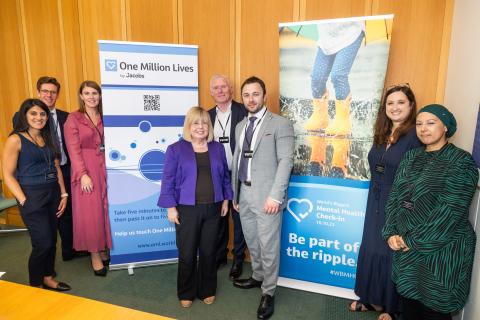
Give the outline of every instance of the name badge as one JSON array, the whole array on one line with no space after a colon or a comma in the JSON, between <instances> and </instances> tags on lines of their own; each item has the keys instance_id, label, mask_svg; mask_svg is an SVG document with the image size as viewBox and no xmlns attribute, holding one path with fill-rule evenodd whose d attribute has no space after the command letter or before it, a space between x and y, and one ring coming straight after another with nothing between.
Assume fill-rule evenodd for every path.
<instances>
[{"instance_id":1,"label":"name badge","mask_svg":"<svg viewBox=\"0 0 480 320\"><path fill-rule=\"evenodd\" d=\"M221 136L223 137L219 137L219 142L222 143L229 143L229 137L227 136Z\"/></svg>"},{"instance_id":2,"label":"name badge","mask_svg":"<svg viewBox=\"0 0 480 320\"><path fill-rule=\"evenodd\" d=\"M407 200L401 202L403 203L401 204L402 208L404 208L408 210L413 210L414 208L414 203L411 201L405 201Z\"/></svg>"},{"instance_id":3,"label":"name badge","mask_svg":"<svg viewBox=\"0 0 480 320\"><path fill-rule=\"evenodd\" d=\"M101 153L105 152L105 146L102 144L99 145L99 150Z\"/></svg>"},{"instance_id":4,"label":"name badge","mask_svg":"<svg viewBox=\"0 0 480 320\"><path fill-rule=\"evenodd\" d=\"M385 172L385 165L383 164L376 164L375 166L375 170L377 173L384 174Z\"/></svg>"},{"instance_id":5,"label":"name badge","mask_svg":"<svg viewBox=\"0 0 480 320\"><path fill-rule=\"evenodd\" d=\"M243 153L243 157L246 158L252 158L253 156L253 151L251 150L245 150Z\"/></svg>"},{"instance_id":6,"label":"name badge","mask_svg":"<svg viewBox=\"0 0 480 320\"><path fill-rule=\"evenodd\" d=\"M45 174L45 180L46 182L50 182L57 181L57 173L56 169L50 169L52 170L48 170Z\"/></svg>"}]
</instances>

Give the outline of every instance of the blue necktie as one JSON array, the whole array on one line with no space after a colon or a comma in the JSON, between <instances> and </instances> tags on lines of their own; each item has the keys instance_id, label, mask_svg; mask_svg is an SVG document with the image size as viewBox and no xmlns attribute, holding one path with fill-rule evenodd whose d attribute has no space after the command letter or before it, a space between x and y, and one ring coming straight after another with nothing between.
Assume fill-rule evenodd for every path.
<instances>
[{"instance_id":1,"label":"blue necktie","mask_svg":"<svg viewBox=\"0 0 480 320\"><path fill-rule=\"evenodd\" d=\"M238 179L242 182L248 181L247 180L248 174L248 161L249 159L244 157L244 152L249 150L252 151L251 145L254 131L254 124L257 117L252 116L249 119L250 122L247 128L243 142L242 152L240 156L240 160L239 169Z\"/></svg>"}]
</instances>

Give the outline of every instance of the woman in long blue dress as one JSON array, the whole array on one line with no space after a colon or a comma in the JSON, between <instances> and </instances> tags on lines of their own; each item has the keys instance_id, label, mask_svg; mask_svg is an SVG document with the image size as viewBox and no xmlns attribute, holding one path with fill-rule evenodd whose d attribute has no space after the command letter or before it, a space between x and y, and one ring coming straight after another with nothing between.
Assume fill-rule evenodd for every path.
<instances>
[{"instance_id":1,"label":"woman in long blue dress","mask_svg":"<svg viewBox=\"0 0 480 320\"><path fill-rule=\"evenodd\" d=\"M400 311L398 294L391 279L392 257L392 251L382 236L381 231L385 223L385 208L398 166L404 155L409 150L421 146L415 131L416 100L414 94L408 85L398 85L389 88L384 95L377 117L374 130L374 143L369 153L368 158L371 175L371 182L369 190L363 235L358 259L355 289L355 293L360 299L351 303L350 311L381 311L379 320L394 319Z\"/></svg>"}]
</instances>

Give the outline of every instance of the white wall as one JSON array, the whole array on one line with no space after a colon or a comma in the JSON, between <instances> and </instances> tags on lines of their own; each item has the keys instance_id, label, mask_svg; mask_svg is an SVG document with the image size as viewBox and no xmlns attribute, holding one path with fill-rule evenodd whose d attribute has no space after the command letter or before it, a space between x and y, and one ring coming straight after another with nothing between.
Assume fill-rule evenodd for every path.
<instances>
[{"instance_id":1,"label":"white wall","mask_svg":"<svg viewBox=\"0 0 480 320\"><path fill-rule=\"evenodd\" d=\"M458 128L457 132L451 140L456 145L470 152L472 151L475 130L480 99L480 0L455 0L454 13L452 24L452 33L451 37L444 102L445 106L454 113L458 123Z\"/></svg>"},{"instance_id":2,"label":"white wall","mask_svg":"<svg viewBox=\"0 0 480 320\"><path fill-rule=\"evenodd\" d=\"M447 74L444 103L454 114L458 123L457 132L451 140L456 145L470 152L472 151L474 137L480 100L480 0L455 0L454 8ZM454 318L455 319L472 320L480 319L480 225L477 220L479 216L479 206L480 202L478 189L471 207L470 220L477 233L477 245L469 299L463 311Z\"/></svg>"},{"instance_id":3,"label":"white wall","mask_svg":"<svg viewBox=\"0 0 480 320\"><path fill-rule=\"evenodd\" d=\"M475 320L479 319L480 315L480 246L480 223L479 218L480 200L479 189L478 187L476 192L470 208L470 221L475 230L477 237L477 243L475 255L471 285L470 295L466 305L462 313L458 314L459 318L463 315L463 320Z\"/></svg>"}]
</instances>

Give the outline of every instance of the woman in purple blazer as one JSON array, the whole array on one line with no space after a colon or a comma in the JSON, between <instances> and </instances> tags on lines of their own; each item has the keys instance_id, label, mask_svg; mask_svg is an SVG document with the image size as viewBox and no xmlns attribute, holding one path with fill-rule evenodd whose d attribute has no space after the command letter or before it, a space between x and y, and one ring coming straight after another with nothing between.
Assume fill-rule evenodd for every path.
<instances>
[{"instance_id":1,"label":"woman in purple blazer","mask_svg":"<svg viewBox=\"0 0 480 320\"><path fill-rule=\"evenodd\" d=\"M174 222L176 229L176 242L179 253L177 284L177 294L181 305L186 308L190 307L196 296L207 304L212 304L215 299L217 280L216 255L216 241L220 216L226 216L228 209L228 200L232 200L232 192L227 162L223 144L213 141L213 129L208 112L199 107L192 107L186 115L183 130L183 139L167 147L160 197L158 201L158 206L167 208L169 221ZM199 253L198 265L197 269L197 249Z\"/></svg>"}]
</instances>

